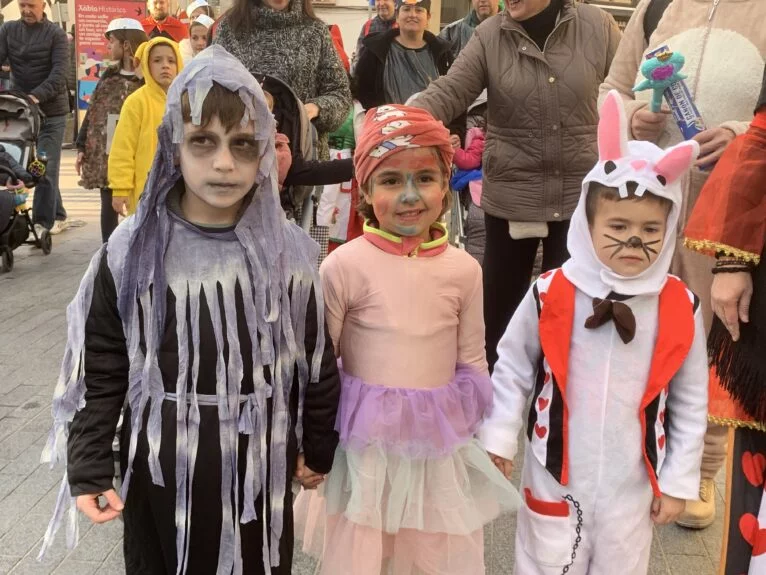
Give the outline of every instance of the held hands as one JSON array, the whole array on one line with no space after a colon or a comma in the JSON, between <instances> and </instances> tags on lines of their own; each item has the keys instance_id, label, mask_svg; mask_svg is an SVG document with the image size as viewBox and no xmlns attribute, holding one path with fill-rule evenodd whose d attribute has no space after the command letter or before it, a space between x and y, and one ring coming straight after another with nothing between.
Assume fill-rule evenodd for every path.
<instances>
[{"instance_id":1,"label":"held hands","mask_svg":"<svg viewBox=\"0 0 766 575\"><path fill-rule=\"evenodd\" d=\"M128 199L124 197L116 197L112 199L112 207L115 212L119 215L126 216L128 211L129 207Z\"/></svg>"},{"instance_id":2,"label":"held hands","mask_svg":"<svg viewBox=\"0 0 766 575\"><path fill-rule=\"evenodd\" d=\"M726 128L718 127L709 129L699 133L693 138L700 146L700 150L698 158L695 164L698 168L703 168L711 165L718 161L728 145L735 137L735 133Z\"/></svg>"},{"instance_id":3,"label":"held hands","mask_svg":"<svg viewBox=\"0 0 766 575\"><path fill-rule=\"evenodd\" d=\"M460 148L460 144L461 144L459 136L455 134L451 134L450 137L450 142L453 148L455 149Z\"/></svg>"},{"instance_id":4,"label":"held hands","mask_svg":"<svg viewBox=\"0 0 766 575\"><path fill-rule=\"evenodd\" d=\"M487 452L494 465L502 472L506 479L510 480L513 468L513 462L500 456L494 454L490 452Z\"/></svg>"},{"instance_id":5,"label":"held hands","mask_svg":"<svg viewBox=\"0 0 766 575\"><path fill-rule=\"evenodd\" d=\"M675 521L680 514L684 511L686 504L685 500L673 497L663 493L660 498L654 498L651 508L651 518L654 523L658 525L665 525Z\"/></svg>"},{"instance_id":6,"label":"held hands","mask_svg":"<svg viewBox=\"0 0 766 575\"><path fill-rule=\"evenodd\" d=\"M295 474L295 478L300 482L304 489L311 490L315 489L325 480L325 475L315 472L305 465L305 458L302 453L298 455Z\"/></svg>"},{"instance_id":7,"label":"held hands","mask_svg":"<svg viewBox=\"0 0 766 575\"><path fill-rule=\"evenodd\" d=\"M670 110L663 104L662 110L657 113L653 112L647 107L637 110L633 115L631 121L631 131L634 139L644 141L656 142L664 131L665 125L670 114Z\"/></svg>"},{"instance_id":8,"label":"held hands","mask_svg":"<svg viewBox=\"0 0 766 575\"><path fill-rule=\"evenodd\" d=\"M77 508L81 511L94 523L106 523L118 517L124 508L124 504L113 488L100 494L95 494L81 495L77 497L76 502ZM101 507L98 500L99 496L103 496L106 500L106 505Z\"/></svg>"},{"instance_id":9,"label":"held hands","mask_svg":"<svg viewBox=\"0 0 766 575\"><path fill-rule=\"evenodd\" d=\"M751 274L747 272L738 272L734 273L721 273L714 276L711 292L712 306L714 312L719 318L729 332L734 342L738 341L740 334L739 322L748 323L750 302L753 292L753 283Z\"/></svg>"}]
</instances>

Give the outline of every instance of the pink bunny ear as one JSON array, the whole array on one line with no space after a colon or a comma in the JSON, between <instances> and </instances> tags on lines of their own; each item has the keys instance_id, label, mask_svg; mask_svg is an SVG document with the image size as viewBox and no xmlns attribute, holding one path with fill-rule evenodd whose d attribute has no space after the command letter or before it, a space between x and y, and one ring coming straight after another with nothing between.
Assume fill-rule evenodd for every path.
<instances>
[{"instance_id":1,"label":"pink bunny ear","mask_svg":"<svg viewBox=\"0 0 766 575\"><path fill-rule=\"evenodd\" d=\"M616 90L611 90L607 95L601 107L598 129L598 139L599 157L601 162L618 160L627 154L627 124L623 105L621 97Z\"/></svg>"},{"instance_id":2,"label":"pink bunny ear","mask_svg":"<svg viewBox=\"0 0 766 575\"><path fill-rule=\"evenodd\" d=\"M699 154L699 146L696 141L690 140L677 145L669 149L655 166L655 170L657 174L663 176L668 184L672 183L689 170Z\"/></svg>"}]
</instances>

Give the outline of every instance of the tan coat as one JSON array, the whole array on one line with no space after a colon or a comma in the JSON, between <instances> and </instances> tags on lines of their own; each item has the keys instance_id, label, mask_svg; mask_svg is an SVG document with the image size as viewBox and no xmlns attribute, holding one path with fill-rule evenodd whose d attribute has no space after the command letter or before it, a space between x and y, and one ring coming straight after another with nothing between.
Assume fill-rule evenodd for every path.
<instances>
[{"instance_id":1,"label":"tan coat","mask_svg":"<svg viewBox=\"0 0 766 575\"><path fill-rule=\"evenodd\" d=\"M608 76L600 90L601 99L612 89L618 89L625 101L629 127L634 112L648 105L651 91L634 94L631 89L639 82L639 68L645 53L664 44L684 55L686 62L682 72L688 76L686 81L707 127L726 127L738 135L745 132L752 118L761 88L766 52L766 0L720 0L712 12L714 0L674 0L665 11L647 47L644 37L643 22L649 0L641 0L627 27ZM684 182L684 206L679 222L678 244L671 272L680 276L701 299L707 330L712 320L710 297L712 259L683 247L683 230L696 200L709 173L694 168ZM683 136L671 117L657 145L664 147L680 142Z\"/></svg>"},{"instance_id":2,"label":"tan coat","mask_svg":"<svg viewBox=\"0 0 766 575\"><path fill-rule=\"evenodd\" d=\"M606 76L621 36L613 17L596 7L564 0L560 17L542 52L507 11L490 18L477 27L474 36L460 54L447 75L433 82L413 104L427 109L446 124L464 112L485 87L488 92L488 115L486 144L483 160L483 185L482 208L492 216L514 221L562 221L570 218L579 199L582 179L597 161L598 87Z\"/></svg>"}]
</instances>

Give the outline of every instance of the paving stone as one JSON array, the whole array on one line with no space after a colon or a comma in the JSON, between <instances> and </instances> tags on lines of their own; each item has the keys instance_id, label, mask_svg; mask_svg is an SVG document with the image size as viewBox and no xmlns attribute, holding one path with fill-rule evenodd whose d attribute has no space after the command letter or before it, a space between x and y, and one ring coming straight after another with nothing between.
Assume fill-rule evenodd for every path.
<instances>
[{"instance_id":1,"label":"paving stone","mask_svg":"<svg viewBox=\"0 0 766 575\"><path fill-rule=\"evenodd\" d=\"M44 534L50 518L44 515L25 515L20 521L13 526L0 541L0 548L5 553L12 555L20 555L24 556L32 551L33 547L37 547L40 540ZM39 546L35 551L35 556L39 548Z\"/></svg>"},{"instance_id":2,"label":"paving stone","mask_svg":"<svg viewBox=\"0 0 766 575\"><path fill-rule=\"evenodd\" d=\"M666 560L661 548L657 545L653 545L652 553L650 558L649 571L649 575L672 575L668 568Z\"/></svg>"},{"instance_id":3,"label":"paving stone","mask_svg":"<svg viewBox=\"0 0 766 575\"><path fill-rule=\"evenodd\" d=\"M93 562L77 561L66 558L53 572L54 575L89 575L98 571L100 564L99 562Z\"/></svg>"},{"instance_id":4,"label":"paving stone","mask_svg":"<svg viewBox=\"0 0 766 575\"><path fill-rule=\"evenodd\" d=\"M0 538L10 530L15 529L20 522L25 517L44 494L22 493L15 490L0 502Z\"/></svg>"},{"instance_id":5,"label":"paving stone","mask_svg":"<svg viewBox=\"0 0 766 575\"><path fill-rule=\"evenodd\" d=\"M5 417L0 420L0 445L4 439L13 433L15 433L24 427L24 421L15 417ZM10 457L4 456L0 456L0 459L11 459Z\"/></svg>"},{"instance_id":6,"label":"paving stone","mask_svg":"<svg viewBox=\"0 0 766 575\"><path fill-rule=\"evenodd\" d=\"M658 528L659 539L666 558L672 555L697 556L702 556L707 558L707 551L701 538L698 531L682 528L672 524Z\"/></svg>"},{"instance_id":7,"label":"paving stone","mask_svg":"<svg viewBox=\"0 0 766 575\"><path fill-rule=\"evenodd\" d=\"M50 417L52 400L52 394L40 394L40 389L36 394L11 411L8 417L22 419L26 424L37 416L42 413L47 413Z\"/></svg>"},{"instance_id":8,"label":"paving stone","mask_svg":"<svg viewBox=\"0 0 766 575\"><path fill-rule=\"evenodd\" d=\"M17 386L11 391L0 396L0 406L6 406L17 407L25 402L38 393L36 386L22 385Z\"/></svg>"},{"instance_id":9,"label":"paving stone","mask_svg":"<svg viewBox=\"0 0 766 575\"><path fill-rule=\"evenodd\" d=\"M76 561L95 561L100 563L107 559L114 548L116 543L122 539L123 524L118 519L105 524L98 525L94 525L85 537L82 537L79 544L71 553L70 558Z\"/></svg>"},{"instance_id":10,"label":"paving stone","mask_svg":"<svg viewBox=\"0 0 766 575\"><path fill-rule=\"evenodd\" d=\"M63 474L60 469L55 469L51 470L47 464L41 466L38 461L37 467L21 482L17 488L18 492L22 493L37 494L35 495L45 494L51 489L59 484L62 478ZM39 450L29 451L30 456L36 456L39 461Z\"/></svg>"},{"instance_id":11,"label":"paving stone","mask_svg":"<svg viewBox=\"0 0 766 575\"><path fill-rule=\"evenodd\" d=\"M0 469L0 501L2 501L6 496L12 492L25 480L25 476L10 473L6 473Z\"/></svg>"},{"instance_id":12,"label":"paving stone","mask_svg":"<svg viewBox=\"0 0 766 575\"><path fill-rule=\"evenodd\" d=\"M671 575L715 575L715 569L713 565L707 557L703 557L675 554L666 556Z\"/></svg>"},{"instance_id":13,"label":"paving stone","mask_svg":"<svg viewBox=\"0 0 766 575\"><path fill-rule=\"evenodd\" d=\"M39 563L34 556L27 556L10 571L10 575L48 575L54 572L60 563L48 560L44 560Z\"/></svg>"},{"instance_id":14,"label":"paving stone","mask_svg":"<svg viewBox=\"0 0 766 575\"><path fill-rule=\"evenodd\" d=\"M0 575L7 575L15 565L21 561L22 557L14 557L10 556L0 555Z\"/></svg>"},{"instance_id":15,"label":"paving stone","mask_svg":"<svg viewBox=\"0 0 766 575\"><path fill-rule=\"evenodd\" d=\"M4 418L13 411L13 408L6 406L0 406L0 420Z\"/></svg>"},{"instance_id":16,"label":"paving stone","mask_svg":"<svg viewBox=\"0 0 766 575\"><path fill-rule=\"evenodd\" d=\"M39 431L26 431L23 429L12 434L5 438L0 444L0 459L9 459L13 460L19 457L29 458L29 457L35 449L34 444L44 435ZM38 450L38 461L40 452Z\"/></svg>"},{"instance_id":17,"label":"paving stone","mask_svg":"<svg viewBox=\"0 0 766 575\"><path fill-rule=\"evenodd\" d=\"M113 546L113 548L109 555L100 568L99 573L111 573L123 575L125 574L125 568L122 538Z\"/></svg>"}]
</instances>

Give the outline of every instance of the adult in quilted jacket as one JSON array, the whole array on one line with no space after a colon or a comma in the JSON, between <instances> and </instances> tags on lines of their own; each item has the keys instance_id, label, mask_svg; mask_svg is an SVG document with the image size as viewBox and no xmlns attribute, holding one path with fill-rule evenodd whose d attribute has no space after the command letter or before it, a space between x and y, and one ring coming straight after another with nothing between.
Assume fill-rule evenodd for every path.
<instances>
[{"instance_id":1,"label":"adult in quilted jacket","mask_svg":"<svg viewBox=\"0 0 766 575\"><path fill-rule=\"evenodd\" d=\"M596 7L570 0L522 0L508 2L503 12L482 22L447 74L433 82L412 104L427 109L445 124L464 112L483 90L487 90L488 120L484 155L482 207L485 211L486 245L483 268L487 358L491 367L497 359L496 346L510 319L529 286L537 249L543 237L543 266L546 270L560 266L567 258L566 239L570 219L580 195L582 179L597 160L598 89L608 72L621 35L612 17Z\"/></svg>"}]
</instances>

